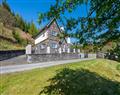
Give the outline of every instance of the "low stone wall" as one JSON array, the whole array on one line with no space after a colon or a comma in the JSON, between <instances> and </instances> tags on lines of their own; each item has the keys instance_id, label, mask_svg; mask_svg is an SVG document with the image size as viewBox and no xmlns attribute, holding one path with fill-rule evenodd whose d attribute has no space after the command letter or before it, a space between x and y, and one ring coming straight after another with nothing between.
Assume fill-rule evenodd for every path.
<instances>
[{"instance_id":1,"label":"low stone wall","mask_svg":"<svg viewBox=\"0 0 120 95\"><path fill-rule=\"evenodd\" d=\"M57 54L31 54L27 55L27 59L29 59L27 61L31 63L36 62L36 63L39 62L46 62L51 61L64 60L76 59L80 59L80 54L69 54L65 53L61 54L55 53Z\"/></svg>"},{"instance_id":2,"label":"low stone wall","mask_svg":"<svg viewBox=\"0 0 120 95\"><path fill-rule=\"evenodd\" d=\"M105 54L101 52L97 52L96 55L97 58L105 58Z\"/></svg>"},{"instance_id":3,"label":"low stone wall","mask_svg":"<svg viewBox=\"0 0 120 95\"><path fill-rule=\"evenodd\" d=\"M96 54L88 54L88 58L96 58Z\"/></svg>"},{"instance_id":4,"label":"low stone wall","mask_svg":"<svg viewBox=\"0 0 120 95\"><path fill-rule=\"evenodd\" d=\"M74 59L87 58L96 58L96 54L85 54L81 53L83 54L73 53L64 53L60 54L58 53L54 53L52 54L28 54L27 57L27 61L31 63L35 62L33 63L44 62L52 61L63 60L67 60Z\"/></svg>"},{"instance_id":5,"label":"low stone wall","mask_svg":"<svg viewBox=\"0 0 120 95\"><path fill-rule=\"evenodd\" d=\"M24 55L25 54L25 50L8 50L4 51L0 51L0 61L12 58L17 56Z\"/></svg>"}]
</instances>

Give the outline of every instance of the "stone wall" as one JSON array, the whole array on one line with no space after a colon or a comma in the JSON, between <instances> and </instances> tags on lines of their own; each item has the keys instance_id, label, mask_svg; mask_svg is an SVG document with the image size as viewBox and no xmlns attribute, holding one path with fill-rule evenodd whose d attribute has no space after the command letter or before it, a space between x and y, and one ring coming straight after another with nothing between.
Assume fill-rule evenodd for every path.
<instances>
[{"instance_id":1,"label":"stone wall","mask_svg":"<svg viewBox=\"0 0 120 95\"><path fill-rule=\"evenodd\" d=\"M105 58L105 54L102 52L97 52L96 55L97 58Z\"/></svg>"},{"instance_id":2,"label":"stone wall","mask_svg":"<svg viewBox=\"0 0 120 95\"><path fill-rule=\"evenodd\" d=\"M53 53L55 54L31 54L27 55L27 59L29 59L27 61L32 63L35 62L33 63L42 62L47 62L51 61L64 60L76 59L80 59L80 54L73 54L61 53L63 54L55 53L57 54Z\"/></svg>"},{"instance_id":3,"label":"stone wall","mask_svg":"<svg viewBox=\"0 0 120 95\"><path fill-rule=\"evenodd\" d=\"M0 61L12 58L17 56L24 55L25 54L25 50L8 50L4 51L0 51Z\"/></svg>"},{"instance_id":4,"label":"stone wall","mask_svg":"<svg viewBox=\"0 0 120 95\"><path fill-rule=\"evenodd\" d=\"M96 58L96 54L88 54L88 58Z\"/></svg>"},{"instance_id":5,"label":"stone wall","mask_svg":"<svg viewBox=\"0 0 120 95\"><path fill-rule=\"evenodd\" d=\"M45 62L53 61L64 60L77 59L83 58L96 58L96 54L87 54L87 57L86 56L86 54L70 53L64 53L60 54L58 53L55 53L51 54L31 54L27 55L27 61L31 63Z\"/></svg>"}]
</instances>

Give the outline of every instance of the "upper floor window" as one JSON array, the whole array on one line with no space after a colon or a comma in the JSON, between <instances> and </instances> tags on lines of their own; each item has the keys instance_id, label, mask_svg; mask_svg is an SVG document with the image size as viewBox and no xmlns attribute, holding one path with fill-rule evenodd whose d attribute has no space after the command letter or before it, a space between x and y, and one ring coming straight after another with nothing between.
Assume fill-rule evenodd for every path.
<instances>
[{"instance_id":1,"label":"upper floor window","mask_svg":"<svg viewBox=\"0 0 120 95\"><path fill-rule=\"evenodd\" d=\"M52 35L55 36L57 36L58 33L56 31L52 31Z\"/></svg>"},{"instance_id":2,"label":"upper floor window","mask_svg":"<svg viewBox=\"0 0 120 95\"><path fill-rule=\"evenodd\" d=\"M51 48L57 48L58 47L56 43L51 43Z\"/></svg>"}]
</instances>

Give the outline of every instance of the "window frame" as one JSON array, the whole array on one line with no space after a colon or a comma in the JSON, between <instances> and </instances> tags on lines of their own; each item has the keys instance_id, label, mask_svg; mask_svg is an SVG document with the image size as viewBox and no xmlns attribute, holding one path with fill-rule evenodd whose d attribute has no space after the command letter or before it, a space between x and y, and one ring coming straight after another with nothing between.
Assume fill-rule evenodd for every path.
<instances>
[{"instance_id":1,"label":"window frame","mask_svg":"<svg viewBox=\"0 0 120 95\"><path fill-rule=\"evenodd\" d=\"M51 34L53 36L57 36L59 34L55 31L52 31Z\"/></svg>"}]
</instances>

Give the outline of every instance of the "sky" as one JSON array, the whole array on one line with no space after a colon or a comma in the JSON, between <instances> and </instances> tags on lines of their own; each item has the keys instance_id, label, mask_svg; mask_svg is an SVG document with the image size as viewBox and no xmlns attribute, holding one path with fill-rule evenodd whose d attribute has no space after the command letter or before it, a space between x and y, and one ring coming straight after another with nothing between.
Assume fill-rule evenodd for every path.
<instances>
[{"instance_id":1,"label":"sky","mask_svg":"<svg viewBox=\"0 0 120 95\"><path fill-rule=\"evenodd\" d=\"M50 6L55 4L55 0L6 0L10 7L12 11L21 15L25 21L29 22L33 21L35 24L39 29L45 25L43 24L39 25L37 21L38 21L38 15L39 13L43 13L49 11ZM75 12L74 10L74 12L70 14L66 12L65 15L67 17L75 16L73 17L77 18L79 16L85 16L86 14L85 10L85 6L80 6L82 7L77 8ZM2 1L3 0L0 0L0 4Z\"/></svg>"},{"instance_id":2,"label":"sky","mask_svg":"<svg viewBox=\"0 0 120 95\"><path fill-rule=\"evenodd\" d=\"M17 13L22 16L22 17L25 21L29 22L33 21L37 27L39 29L40 29L45 26L46 23L49 23L47 22L45 23L44 21L43 23L39 25L37 21L38 21L38 15L39 13L43 13L49 11L50 6L55 4L55 1L57 0L6 0L9 5L11 9L14 13ZM66 12L65 15L67 18L74 17L74 18L81 17L86 17L87 15L86 10L86 6L84 5L79 6L76 10L75 10L71 13ZM58 22L59 25L62 26L64 26L59 24L62 24ZM69 32L74 32L74 30L73 30ZM3 0L0 0L0 4L2 1ZM94 13L93 15L95 15ZM89 8L89 5L88 6Z\"/></svg>"},{"instance_id":3,"label":"sky","mask_svg":"<svg viewBox=\"0 0 120 95\"><path fill-rule=\"evenodd\" d=\"M40 26L37 21L38 19L38 14L41 12L45 12L49 10L51 4L55 3L55 0L6 0L10 7L12 11L21 15L25 21L31 22L32 21L33 21L39 29ZM1 2L3 1L1 0L0 0Z\"/></svg>"}]
</instances>

